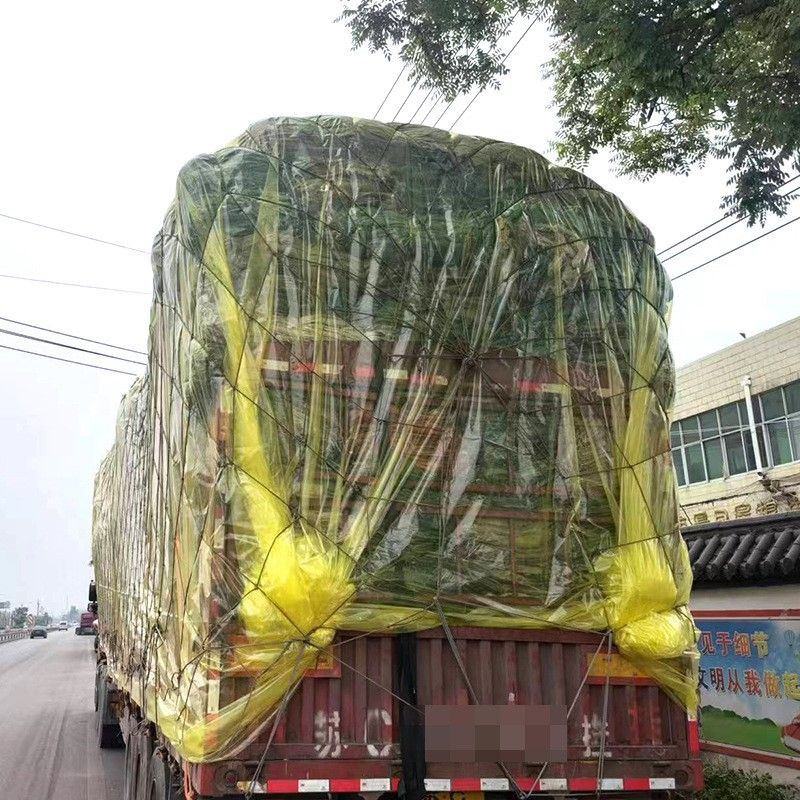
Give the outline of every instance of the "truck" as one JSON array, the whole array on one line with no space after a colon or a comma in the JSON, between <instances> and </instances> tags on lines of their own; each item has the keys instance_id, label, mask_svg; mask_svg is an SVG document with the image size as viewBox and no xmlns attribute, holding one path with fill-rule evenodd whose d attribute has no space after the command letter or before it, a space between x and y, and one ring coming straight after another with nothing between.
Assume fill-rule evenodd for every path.
<instances>
[{"instance_id":1,"label":"truck","mask_svg":"<svg viewBox=\"0 0 800 800\"><path fill-rule=\"evenodd\" d=\"M95 703L98 747L125 746L125 800L322 797L343 800L495 800L608 794L617 800L691 795L703 787L698 735L695 630L687 606L692 574L677 518L667 419L674 381L665 332L671 292L648 230L614 197L579 173L554 166L526 148L420 127L338 117L277 118L257 123L225 149L187 164L153 250L154 288L147 372L122 400L114 445L95 478L90 609L97 612Z\"/></svg>"},{"instance_id":2,"label":"truck","mask_svg":"<svg viewBox=\"0 0 800 800\"><path fill-rule=\"evenodd\" d=\"M78 623L75 629L75 635L94 635L95 631L94 624L97 617L95 612L91 610L84 611L86 612L81 612Z\"/></svg>"}]
</instances>

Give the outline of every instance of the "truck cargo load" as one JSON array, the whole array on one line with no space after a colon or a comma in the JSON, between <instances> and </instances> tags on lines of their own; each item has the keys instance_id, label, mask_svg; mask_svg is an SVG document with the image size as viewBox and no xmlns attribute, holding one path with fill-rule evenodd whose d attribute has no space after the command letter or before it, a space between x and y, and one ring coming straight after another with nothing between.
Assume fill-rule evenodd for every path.
<instances>
[{"instance_id":1,"label":"truck cargo load","mask_svg":"<svg viewBox=\"0 0 800 800\"><path fill-rule=\"evenodd\" d=\"M154 288L147 374L135 383L120 407L115 443L95 479L93 548L103 669L131 714L150 723L205 793L332 791L332 759L344 780L384 780L386 792L423 771L426 791L455 791L452 779L499 781L476 789L541 789L551 773L584 784L551 786L552 791L666 787L650 762L679 761L687 771L692 735L683 712L696 709L696 632L687 608L692 575L677 519L668 425L674 374L666 335L672 292L648 231L619 200L583 175L519 146L417 126L335 117L273 119L258 123L217 153L196 158L179 173L175 198L153 247ZM563 758L520 758L512 776L490 759L453 767L411 751L427 706L432 720L443 706L493 708L498 720L512 719L499 707L545 708L565 731ZM604 762L619 785L585 787ZM215 773L202 767L233 758L242 766Z\"/></svg>"}]
</instances>

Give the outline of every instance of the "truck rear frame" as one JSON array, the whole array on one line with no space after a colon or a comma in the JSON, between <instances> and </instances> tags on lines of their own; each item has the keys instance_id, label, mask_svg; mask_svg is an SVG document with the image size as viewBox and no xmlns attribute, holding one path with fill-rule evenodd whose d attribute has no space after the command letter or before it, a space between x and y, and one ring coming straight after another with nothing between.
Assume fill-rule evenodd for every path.
<instances>
[{"instance_id":1,"label":"truck rear frame","mask_svg":"<svg viewBox=\"0 0 800 800\"><path fill-rule=\"evenodd\" d=\"M233 759L203 764L185 762L129 697L106 677L101 648L98 665L100 703L97 740L109 742L109 727L118 724L126 745L126 800L142 796L157 800L184 796L201 800L213 798L284 797L300 794L375 798L415 794L408 759L404 760L401 742L422 732L413 720L426 705L470 705L470 687L479 704L566 705L568 709L568 761L560 764L427 763L416 755L417 795L476 799L489 792L494 798L539 795L573 796L603 793L618 798L655 798L669 793L692 794L703 786L696 721L651 680L634 669L610 646L606 635L558 630L500 630L481 628L453 628L451 634L460 659L455 658L446 630L437 627L411 636L416 677L411 696L399 673L401 636L341 632L272 720ZM220 678L220 697L224 704L248 692L251 676L242 674Z\"/></svg>"}]
</instances>

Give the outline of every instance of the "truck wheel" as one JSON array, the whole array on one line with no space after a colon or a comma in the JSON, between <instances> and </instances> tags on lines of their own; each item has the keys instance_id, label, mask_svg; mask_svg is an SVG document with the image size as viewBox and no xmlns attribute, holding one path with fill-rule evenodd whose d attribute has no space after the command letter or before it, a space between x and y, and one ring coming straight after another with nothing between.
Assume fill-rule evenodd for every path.
<instances>
[{"instance_id":1,"label":"truck wheel","mask_svg":"<svg viewBox=\"0 0 800 800\"><path fill-rule=\"evenodd\" d=\"M183 798L183 786L179 779L174 776L163 753L159 752L153 754L150 761L149 782L149 794L144 795L144 800L178 800Z\"/></svg>"},{"instance_id":2,"label":"truck wheel","mask_svg":"<svg viewBox=\"0 0 800 800\"><path fill-rule=\"evenodd\" d=\"M124 743L118 721L113 718L109 705L109 685L107 680L105 667L98 667L98 698L96 715L97 731L97 745L102 749L118 747Z\"/></svg>"},{"instance_id":3,"label":"truck wheel","mask_svg":"<svg viewBox=\"0 0 800 800\"><path fill-rule=\"evenodd\" d=\"M138 783L137 792L131 800L149 800L149 786L148 782L153 756L153 744L150 732L149 726L144 726L136 730L136 736L138 743Z\"/></svg>"},{"instance_id":4,"label":"truck wheel","mask_svg":"<svg viewBox=\"0 0 800 800\"><path fill-rule=\"evenodd\" d=\"M137 792L140 783L139 774L139 737L132 734L128 738L126 748L123 787L123 800L136 800Z\"/></svg>"}]
</instances>

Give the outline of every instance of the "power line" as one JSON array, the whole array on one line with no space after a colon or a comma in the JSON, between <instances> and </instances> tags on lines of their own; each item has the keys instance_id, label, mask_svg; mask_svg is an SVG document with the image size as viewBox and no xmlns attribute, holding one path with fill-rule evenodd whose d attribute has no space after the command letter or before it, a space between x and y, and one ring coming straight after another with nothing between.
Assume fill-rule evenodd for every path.
<instances>
[{"instance_id":1,"label":"power line","mask_svg":"<svg viewBox=\"0 0 800 800\"><path fill-rule=\"evenodd\" d=\"M442 96L440 92L437 92L437 96L435 98L433 103L419 123L419 124L424 126L425 122L436 107L440 101Z\"/></svg>"},{"instance_id":2,"label":"power line","mask_svg":"<svg viewBox=\"0 0 800 800\"><path fill-rule=\"evenodd\" d=\"M719 260L724 257L745 247L791 224L800 220L800 214L792 219L733 248L721 254L675 276L670 279L674 282L677 279L696 271L706 266Z\"/></svg>"},{"instance_id":3,"label":"power line","mask_svg":"<svg viewBox=\"0 0 800 800\"><path fill-rule=\"evenodd\" d=\"M719 218L671 245L657 252L656 255L660 256L678 246L711 228L736 213L736 209L728 212ZM800 172L786 180L776 188L780 189L800 178ZM742 217L719 231L721 232L746 218ZM680 254L681 253L677 253L662 260L665 261ZM679 252L686 252L690 246ZM710 236L700 241L706 241Z\"/></svg>"},{"instance_id":4,"label":"power line","mask_svg":"<svg viewBox=\"0 0 800 800\"><path fill-rule=\"evenodd\" d=\"M85 353L91 354L110 359L122 361L142 366L148 366L144 362L104 353L89 349L67 344L6 329L0 328L0 334L4 334L33 341Z\"/></svg>"},{"instance_id":5,"label":"power line","mask_svg":"<svg viewBox=\"0 0 800 800\"><path fill-rule=\"evenodd\" d=\"M534 17L528 26L509 51L500 62L501 67L512 54L528 33L541 18L544 12L543 11ZM466 106L455 120L451 124L447 130L451 130L461 119L485 89L488 85L489 81L487 80Z\"/></svg>"},{"instance_id":6,"label":"power line","mask_svg":"<svg viewBox=\"0 0 800 800\"><path fill-rule=\"evenodd\" d=\"M129 289L77 283L45 279L9 274L0 274L0 278L63 286L113 292L119 293L143 295L149 296L150 292Z\"/></svg>"},{"instance_id":7,"label":"power line","mask_svg":"<svg viewBox=\"0 0 800 800\"><path fill-rule=\"evenodd\" d=\"M148 254L149 251L113 241L103 239L73 231L52 226L27 219L0 212L0 217L21 223L37 227L75 237L115 247L142 254Z\"/></svg>"},{"instance_id":8,"label":"power line","mask_svg":"<svg viewBox=\"0 0 800 800\"><path fill-rule=\"evenodd\" d=\"M409 120L409 123L413 123L415 117L421 110L424 105L427 101L434 90L434 87L431 87Z\"/></svg>"},{"instance_id":9,"label":"power line","mask_svg":"<svg viewBox=\"0 0 800 800\"><path fill-rule=\"evenodd\" d=\"M55 334L69 338L100 345L110 348L146 356L147 352L116 345L101 340L97 340L68 333L56 329L52 329L13 319L0 316L0 320L33 329Z\"/></svg>"},{"instance_id":10,"label":"power line","mask_svg":"<svg viewBox=\"0 0 800 800\"><path fill-rule=\"evenodd\" d=\"M138 377L138 373L131 372L112 368L75 360L67 359L51 355L9 346L0 344L0 349L12 351L45 358L65 363L79 365L105 371L110 372Z\"/></svg>"},{"instance_id":11,"label":"power line","mask_svg":"<svg viewBox=\"0 0 800 800\"><path fill-rule=\"evenodd\" d=\"M438 124L454 104L458 96L457 94L448 104L442 112L437 118L433 124L433 127L438 127ZM509 21L502 33L498 39L505 35L510 30L511 26L520 12L519 7L515 13ZM476 44L468 57L468 61L478 49L478 42ZM501 63L501 64L505 61L505 57Z\"/></svg>"},{"instance_id":12,"label":"power line","mask_svg":"<svg viewBox=\"0 0 800 800\"><path fill-rule=\"evenodd\" d=\"M419 82L419 80L415 81L406 97L398 109L395 113L392 119L396 120L417 87Z\"/></svg>"},{"instance_id":13,"label":"power line","mask_svg":"<svg viewBox=\"0 0 800 800\"><path fill-rule=\"evenodd\" d=\"M374 116L376 118L382 109L404 73L408 65L408 62L405 62L400 71L392 84L389 89L386 93Z\"/></svg>"},{"instance_id":14,"label":"power line","mask_svg":"<svg viewBox=\"0 0 800 800\"><path fill-rule=\"evenodd\" d=\"M696 241L684 248L660 260L664 263L686 252L703 243L734 226L744 221L745 217L741 217L703 238ZM722 221L721 219L716 222ZM707 228L702 229L706 230Z\"/></svg>"}]
</instances>

